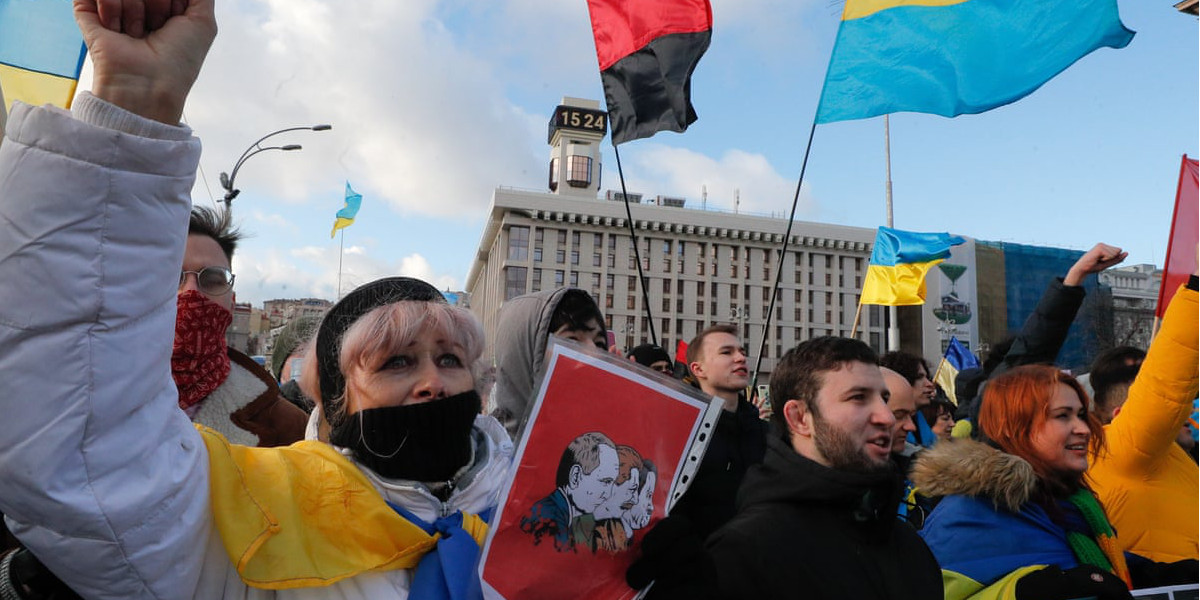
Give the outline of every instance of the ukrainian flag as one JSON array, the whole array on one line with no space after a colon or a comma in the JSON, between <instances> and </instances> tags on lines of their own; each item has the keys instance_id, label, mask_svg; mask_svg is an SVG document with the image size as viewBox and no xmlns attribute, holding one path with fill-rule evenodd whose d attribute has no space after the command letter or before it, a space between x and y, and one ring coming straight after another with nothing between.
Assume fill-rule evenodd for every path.
<instances>
[{"instance_id":1,"label":"ukrainian flag","mask_svg":"<svg viewBox=\"0 0 1200 600\"><path fill-rule=\"evenodd\" d=\"M0 86L3 90L6 111L16 99L35 106L48 103L68 108L73 97L86 52L81 33L74 20L71 0L0 0Z\"/></svg>"},{"instance_id":2,"label":"ukrainian flag","mask_svg":"<svg viewBox=\"0 0 1200 600\"><path fill-rule=\"evenodd\" d=\"M353 223L361 204L362 198L361 194L356 193L347 181L345 195L345 206L336 213L335 220L331 234L332 239L338 230L347 227Z\"/></svg>"},{"instance_id":3,"label":"ukrainian flag","mask_svg":"<svg viewBox=\"0 0 1200 600\"><path fill-rule=\"evenodd\" d=\"M959 404L956 394L956 378L959 373L970 368L976 368L980 366L978 359L956 337L952 336L947 347L944 357L937 370L934 380L942 389L955 405Z\"/></svg>"},{"instance_id":4,"label":"ukrainian flag","mask_svg":"<svg viewBox=\"0 0 1200 600\"><path fill-rule=\"evenodd\" d=\"M886 227L879 227L861 295L860 304L895 305L919 305L925 302L925 276L930 269L950 256L950 247L966 242L963 238L945 233L923 233L903 231Z\"/></svg>"},{"instance_id":5,"label":"ukrainian flag","mask_svg":"<svg viewBox=\"0 0 1200 600\"><path fill-rule=\"evenodd\" d=\"M980 113L1018 100L1099 47L1123 48L1135 35L1119 19L1116 0L846 0L817 113L816 123L850 120L907 111L951 116Z\"/></svg>"}]
</instances>

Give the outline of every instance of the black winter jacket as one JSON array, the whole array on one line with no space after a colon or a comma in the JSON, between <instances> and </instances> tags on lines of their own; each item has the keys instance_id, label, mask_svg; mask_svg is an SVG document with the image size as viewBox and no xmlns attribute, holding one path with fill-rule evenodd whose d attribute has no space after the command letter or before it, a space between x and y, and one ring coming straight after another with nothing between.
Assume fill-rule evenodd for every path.
<instances>
[{"instance_id":1,"label":"black winter jacket","mask_svg":"<svg viewBox=\"0 0 1200 600\"><path fill-rule=\"evenodd\" d=\"M737 492L749 468L762 462L765 450L767 423L759 418L758 409L748 401L740 398L735 412L722 411L713 435L692 484L672 509L672 514L686 515L694 526L694 531L702 540L729 521L734 515Z\"/></svg>"},{"instance_id":2,"label":"black winter jacket","mask_svg":"<svg viewBox=\"0 0 1200 600\"><path fill-rule=\"evenodd\" d=\"M737 516L707 540L707 553L715 565L717 594L720 598L834 600L856 599L937 600L943 597L941 574L935 558L913 529L895 516L903 485L899 473L862 474L830 469L797 454L789 445L772 435L768 440L764 463L750 470L739 493Z\"/></svg>"}]
</instances>

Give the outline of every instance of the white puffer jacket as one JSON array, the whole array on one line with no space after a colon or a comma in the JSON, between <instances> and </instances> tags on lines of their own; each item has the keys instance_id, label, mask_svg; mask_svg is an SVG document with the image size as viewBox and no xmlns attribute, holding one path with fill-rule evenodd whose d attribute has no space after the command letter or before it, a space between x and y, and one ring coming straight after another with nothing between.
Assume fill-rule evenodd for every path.
<instances>
[{"instance_id":1,"label":"white puffer jacket","mask_svg":"<svg viewBox=\"0 0 1200 600\"><path fill-rule=\"evenodd\" d=\"M241 582L222 545L211 518L207 453L201 437L178 406L169 368L176 302L176 285L186 237L190 193L201 148L187 127L170 127L137 117L83 93L71 114L57 109L14 105L0 149L0 382L0 507L13 531L47 566L84 597L100 599L159 598L406 598L409 571L359 575L328 587L280 591L251 589ZM474 513L494 505L511 466L512 446L501 426L489 417L476 420L477 462L447 503L441 503L418 484L389 483L364 470L380 494L427 520L461 509Z\"/></svg>"}]
</instances>

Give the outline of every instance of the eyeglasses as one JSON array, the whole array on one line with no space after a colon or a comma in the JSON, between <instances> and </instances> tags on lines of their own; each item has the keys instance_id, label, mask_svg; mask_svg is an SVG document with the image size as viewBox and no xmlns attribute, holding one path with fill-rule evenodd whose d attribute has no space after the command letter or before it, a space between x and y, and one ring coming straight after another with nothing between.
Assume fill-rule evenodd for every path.
<instances>
[{"instance_id":1,"label":"eyeglasses","mask_svg":"<svg viewBox=\"0 0 1200 600\"><path fill-rule=\"evenodd\" d=\"M189 274L195 275L198 289L205 294L211 296L218 296L227 292L231 289L236 276L227 268L215 266L210 266L197 271L181 271L179 283L179 290L185 286Z\"/></svg>"}]
</instances>

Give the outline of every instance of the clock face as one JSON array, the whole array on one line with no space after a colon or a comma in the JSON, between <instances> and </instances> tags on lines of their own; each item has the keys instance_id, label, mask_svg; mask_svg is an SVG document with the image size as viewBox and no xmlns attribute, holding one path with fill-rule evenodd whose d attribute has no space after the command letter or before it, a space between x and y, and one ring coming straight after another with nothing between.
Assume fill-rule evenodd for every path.
<instances>
[{"instance_id":1,"label":"clock face","mask_svg":"<svg viewBox=\"0 0 1200 600\"><path fill-rule=\"evenodd\" d=\"M607 131L607 113L599 110L560 105L556 109L553 117L550 122L550 135L556 130L562 128L599 133L602 137Z\"/></svg>"}]
</instances>

